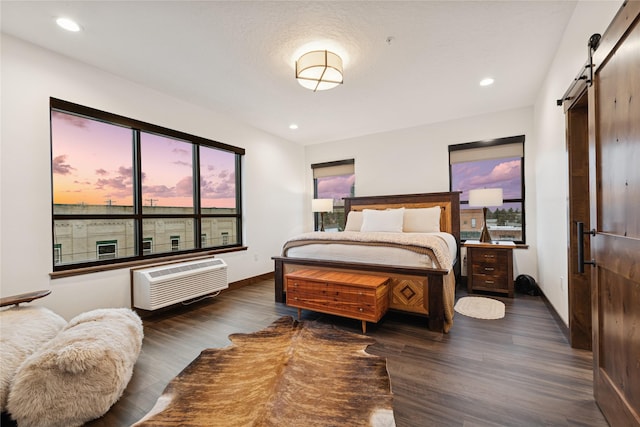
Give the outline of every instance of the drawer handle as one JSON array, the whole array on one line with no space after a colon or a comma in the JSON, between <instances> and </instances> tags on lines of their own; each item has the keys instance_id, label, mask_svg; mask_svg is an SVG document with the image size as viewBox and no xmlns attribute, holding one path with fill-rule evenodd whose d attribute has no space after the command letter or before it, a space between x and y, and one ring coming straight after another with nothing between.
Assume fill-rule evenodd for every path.
<instances>
[{"instance_id":1,"label":"drawer handle","mask_svg":"<svg viewBox=\"0 0 640 427\"><path fill-rule=\"evenodd\" d=\"M485 254L484 257L487 258L494 258L497 256L493 255Z\"/></svg>"},{"instance_id":2,"label":"drawer handle","mask_svg":"<svg viewBox=\"0 0 640 427\"><path fill-rule=\"evenodd\" d=\"M364 310L361 306L359 309L360 312L363 312Z\"/></svg>"},{"instance_id":3,"label":"drawer handle","mask_svg":"<svg viewBox=\"0 0 640 427\"><path fill-rule=\"evenodd\" d=\"M496 269L492 267L485 267L484 270L487 271L493 271Z\"/></svg>"},{"instance_id":4,"label":"drawer handle","mask_svg":"<svg viewBox=\"0 0 640 427\"><path fill-rule=\"evenodd\" d=\"M491 280L485 280L485 283L488 284L494 284L495 282Z\"/></svg>"},{"instance_id":5,"label":"drawer handle","mask_svg":"<svg viewBox=\"0 0 640 427\"><path fill-rule=\"evenodd\" d=\"M363 292L359 292L359 295L362 296L363 294Z\"/></svg>"},{"instance_id":6,"label":"drawer handle","mask_svg":"<svg viewBox=\"0 0 640 427\"><path fill-rule=\"evenodd\" d=\"M295 299L297 302L298 298L299 297L294 297L294 301Z\"/></svg>"},{"instance_id":7,"label":"drawer handle","mask_svg":"<svg viewBox=\"0 0 640 427\"><path fill-rule=\"evenodd\" d=\"M296 282L294 282L293 286L296 287L298 286L298 283Z\"/></svg>"}]
</instances>

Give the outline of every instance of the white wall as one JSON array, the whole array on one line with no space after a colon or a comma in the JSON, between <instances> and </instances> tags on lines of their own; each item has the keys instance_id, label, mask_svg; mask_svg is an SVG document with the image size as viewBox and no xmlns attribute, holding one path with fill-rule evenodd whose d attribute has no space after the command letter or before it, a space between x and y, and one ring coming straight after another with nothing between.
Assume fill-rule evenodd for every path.
<instances>
[{"instance_id":1,"label":"white wall","mask_svg":"<svg viewBox=\"0 0 640 427\"><path fill-rule=\"evenodd\" d=\"M220 255L229 265L229 281L235 281L273 271L271 256L278 255L286 237L302 231L305 194L304 148L234 121L222 115L153 90L8 36L2 34L1 79L2 99L0 173L0 292L2 297L42 289L53 289L52 294L39 302L68 319L79 313L93 308L130 306L129 271L125 269L53 280L48 275L52 271L51 182L49 112L49 97L54 97L241 147L246 149L243 172L244 236L248 251Z\"/></svg>"},{"instance_id":2,"label":"white wall","mask_svg":"<svg viewBox=\"0 0 640 427\"><path fill-rule=\"evenodd\" d=\"M621 1L581 1L577 5L540 91L534 107L534 127L538 142L535 148L536 167L535 171L537 194L536 200L538 215L538 257L539 283L546 296L564 321L568 324L567 256L568 244L568 203L568 166L565 133L565 120L563 108L556 105L556 100L562 96L587 60L587 42L592 34L604 32L622 3Z\"/></svg>"},{"instance_id":3,"label":"white wall","mask_svg":"<svg viewBox=\"0 0 640 427\"><path fill-rule=\"evenodd\" d=\"M306 152L307 194L313 194L310 164L315 163L354 158L356 175L355 192L357 196L421 193L449 191L448 145L525 134L526 229L528 249L515 250L514 263L514 274L529 274L537 278L536 264L536 220L534 162L531 154L535 141L533 135L533 109L523 108L439 123L333 142L308 146ZM306 228L311 229L312 215L308 213Z\"/></svg>"}]
</instances>

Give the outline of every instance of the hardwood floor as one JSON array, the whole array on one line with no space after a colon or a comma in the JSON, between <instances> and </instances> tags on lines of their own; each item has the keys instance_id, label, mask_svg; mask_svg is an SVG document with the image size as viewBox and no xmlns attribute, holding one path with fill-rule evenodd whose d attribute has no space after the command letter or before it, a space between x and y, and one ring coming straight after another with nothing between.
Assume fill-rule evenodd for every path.
<instances>
[{"instance_id":1,"label":"hardwood floor","mask_svg":"<svg viewBox=\"0 0 640 427\"><path fill-rule=\"evenodd\" d=\"M378 341L367 352L386 357L394 395L394 410L397 426L474 426L608 426L592 397L592 353L571 348L541 298L517 294L514 299L496 297L506 303L506 317L499 320L479 320L456 314L452 331L448 335L427 331L423 318L390 312L377 324L368 324L367 333ZM272 279L229 291L215 298L144 319L145 336L142 351L131 380L123 396L105 416L88 424L92 426L126 426L141 418L152 406L168 382L205 348L227 346L229 333L258 331L283 315L297 316L297 310L274 302ZM305 311L302 320L320 320L360 334L360 321ZM458 296L467 295L462 290Z\"/></svg>"}]
</instances>

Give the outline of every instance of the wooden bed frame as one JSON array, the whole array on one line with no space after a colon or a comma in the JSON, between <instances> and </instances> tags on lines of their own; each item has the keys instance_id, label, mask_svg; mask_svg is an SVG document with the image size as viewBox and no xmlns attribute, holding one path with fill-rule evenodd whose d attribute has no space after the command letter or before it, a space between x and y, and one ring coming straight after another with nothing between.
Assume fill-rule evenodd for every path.
<instances>
[{"instance_id":1,"label":"wooden bed frame","mask_svg":"<svg viewBox=\"0 0 640 427\"><path fill-rule=\"evenodd\" d=\"M460 276L460 215L459 192L442 192L436 193L345 198L345 215L352 210L397 208L402 207L410 208L441 207L441 230L453 234L457 243L457 254L453 273L443 269L405 267L377 264L366 264L347 262L285 257L281 256L273 257L275 264L275 302L286 302L285 275L291 272L306 268L335 271L358 272L389 277L393 281L390 296L390 309L428 316L428 328L434 331L447 332L448 328L445 323L445 298L444 291L445 277L454 274L453 281Z\"/></svg>"}]
</instances>

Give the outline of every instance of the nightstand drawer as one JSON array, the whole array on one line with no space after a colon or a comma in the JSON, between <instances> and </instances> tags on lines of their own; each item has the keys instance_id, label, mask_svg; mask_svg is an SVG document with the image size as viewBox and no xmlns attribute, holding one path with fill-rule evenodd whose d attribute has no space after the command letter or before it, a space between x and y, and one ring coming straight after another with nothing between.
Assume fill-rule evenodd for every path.
<instances>
[{"instance_id":1,"label":"nightstand drawer","mask_svg":"<svg viewBox=\"0 0 640 427\"><path fill-rule=\"evenodd\" d=\"M495 277L506 277L507 269L506 263L503 264L497 263L480 262L480 263L472 265L472 275L485 275Z\"/></svg>"},{"instance_id":2,"label":"nightstand drawer","mask_svg":"<svg viewBox=\"0 0 640 427\"><path fill-rule=\"evenodd\" d=\"M474 274L472 277L474 287L478 288L499 289L504 290L506 286L506 281L504 277L498 277L486 275L478 274Z\"/></svg>"},{"instance_id":3,"label":"nightstand drawer","mask_svg":"<svg viewBox=\"0 0 640 427\"><path fill-rule=\"evenodd\" d=\"M501 251L490 249L474 248L474 258L478 263L497 264L503 265L507 263L508 259L508 256L511 256L511 253L506 251Z\"/></svg>"}]
</instances>

